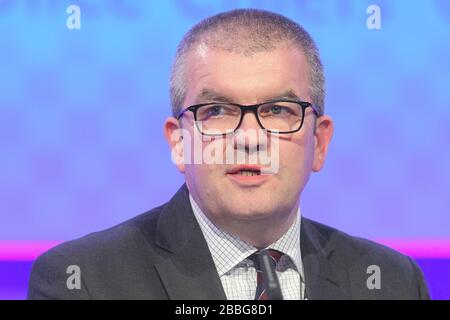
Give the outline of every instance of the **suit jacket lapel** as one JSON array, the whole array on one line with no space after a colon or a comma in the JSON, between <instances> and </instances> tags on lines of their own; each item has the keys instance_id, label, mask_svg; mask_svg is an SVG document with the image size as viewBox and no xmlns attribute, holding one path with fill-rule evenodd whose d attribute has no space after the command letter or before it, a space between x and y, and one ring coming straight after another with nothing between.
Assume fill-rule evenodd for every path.
<instances>
[{"instance_id":1,"label":"suit jacket lapel","mask_svg":"<svg viewBox=\"0 0 450 320\"><path fill-rule=\"evenodd\" d=\"M155 241L156 245L168 251L168 258L154 265L158 273L170 299L202 299L211 300L216 299L225 300L226 296L205 239L192 211L190 204L187 187L183 185L163 209L157 225ZM321 234L309 219L302 218L301 229L301 245L302 261L305 275L306 291L308 299L351 299L348 274L346 268L335 263L333 256L335 252L333 247L332 234L327 237Z\"/></svg>"},{"instance_id":2,"label":"suit jacket lapel","mask_svg":"<svg viewBox=\"0 0 450 320\"><path fill-rule=\"evenodd\" d=\"M333 262L333 255L335 251L333 247L332 234L329 238L325 238L312 223L309 219L302 218L301 233L301 245L302 261L305 275L306 293L308 299L347 299L351 298L350 293L348 271L342 266L338 265Z\"/></svg>"},{"instance_id":3,"label":"suit jacket lapel","mask_svg":"<svg viewBox=\"0 0 450 320\"><path fill-rule=\"evenodd\" d=\"M183 185L169 202L167 203L162 211L157 225L155 243L162 248L170 252L167 259L162 262L154 265L167 292L170 299L208 299L206 300L218 299L225 300L226 296L208 247L191 208L186 185Z\"/></svg>"}]
</instances>

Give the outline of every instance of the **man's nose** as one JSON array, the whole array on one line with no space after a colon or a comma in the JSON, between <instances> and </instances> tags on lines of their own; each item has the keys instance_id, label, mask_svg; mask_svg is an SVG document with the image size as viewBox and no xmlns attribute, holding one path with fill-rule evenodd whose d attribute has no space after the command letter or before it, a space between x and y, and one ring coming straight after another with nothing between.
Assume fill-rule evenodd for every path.
<instances>
[{"instance_id":1,"label":"man's nose","mask_svg":"<svg viewBox=\"0 0 450 320\"><path fill-rule=\"evenodd\" d=\"M256 131L261 128L257 120L255 113L251 111L248 111L244 113L241 124L240 124L239 128L245 130L251 129Z\"/></svg>"},{"instance_id":2,"label":"man's nose","mask_svg":"<svg viewBox=\"0 0 450 320\"><path fill-rule=\"evenodd\" d=\"M250 152L261 151L266 149L267 140L265 134L262 134L262 129L259 124L255 114L252 112L246 112L243 116L242 122L237 131L235 137L235 147L243 151Z\"/></svg>"}]
</instances>

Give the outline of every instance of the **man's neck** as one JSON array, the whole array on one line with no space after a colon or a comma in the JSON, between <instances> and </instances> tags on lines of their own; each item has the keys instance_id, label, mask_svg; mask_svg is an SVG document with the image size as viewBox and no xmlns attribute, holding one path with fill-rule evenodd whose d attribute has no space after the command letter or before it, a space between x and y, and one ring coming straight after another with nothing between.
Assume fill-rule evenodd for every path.
<instances>
[{"instance_id":1,"label":"man's neck","mask_svg":"<svg viewBox=\"0 0 450 320\"><path fill-rule=\"evenodd\" d=\"M206 219L207 219L218 228L256 248L262 249L267 247L274 243L284 235L294 223L299 213L299 201L295 204L293 208L289 210L282 210L278 213L273 213L269 216L251 219L231 219L230 217L216 218L201 207L199 203L191 196L191 200L195 202L196 206L199 207Z\"/></svg>"},{"instance_id":2,"label":"man's neck","mask_svg":"<svg viewBox=\"0 0 450 320\"><path fill-rule=\"evenodd\" d=\"M216 226L258 249L262 249L267 247L274 243L284 235L294 223L297 216L298 206L285 216L274 215L276 219L269 218L254 220L235 220L217 221L211 220Z\"/></svg>"}]
</instances>

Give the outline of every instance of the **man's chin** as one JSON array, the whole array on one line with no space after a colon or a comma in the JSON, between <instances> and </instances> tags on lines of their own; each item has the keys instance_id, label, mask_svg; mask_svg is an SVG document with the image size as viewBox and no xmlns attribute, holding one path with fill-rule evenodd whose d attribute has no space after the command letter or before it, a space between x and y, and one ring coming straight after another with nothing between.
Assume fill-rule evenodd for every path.
<instances>
[{"instance_id":1,"label":"man's chin","mask_svg":"<svg viewBox=\"0 0 450 320\"><path fill-rule=\"evenodd\" d=\"M267 196L274 190L274 186L268 181L261 185L241 185L233 183L227 186L228 192L228 196L238 202L242 202L242 201L255 203L259 203L262 201L267 200Z\"/></svg>"},{"instance_id":2,"label":"man's chin","mask_svg":"<svg viewBox=\"0 0 450 320\"><path fill-rule=\"evenodd\" d=\"M251 221L265 219L271 216L275 213L275 210L272 206L272 210L266 206L262 207L255 203L254 205L247 203L240 206L235 202L229 210L231 216L236 220Z\"/></svg>"}]
</instances>

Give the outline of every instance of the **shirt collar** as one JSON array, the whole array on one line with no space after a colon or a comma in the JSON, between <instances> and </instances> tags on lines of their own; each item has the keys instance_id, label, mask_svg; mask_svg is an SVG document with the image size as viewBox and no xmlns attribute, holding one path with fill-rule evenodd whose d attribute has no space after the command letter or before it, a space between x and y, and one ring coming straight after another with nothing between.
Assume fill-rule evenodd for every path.
<instances>
[{"instance_id":1,"label":"shirt collar","mask_svg":"<svg viewBox=\"0 0 450 320\"><path fill-rule=\"evenodd\" d=\"M214 225L204 213L189 193L190 202L196 219L199 224L210 251L218 273L220 277L254 253L257 249L249 244ZM303 276L303 271L301 258L300 237L301 213L299 208L295 221L285 234L268 248L277 250L285 254L291 259L301 276Z\"/></svg>"}]
</instances>

